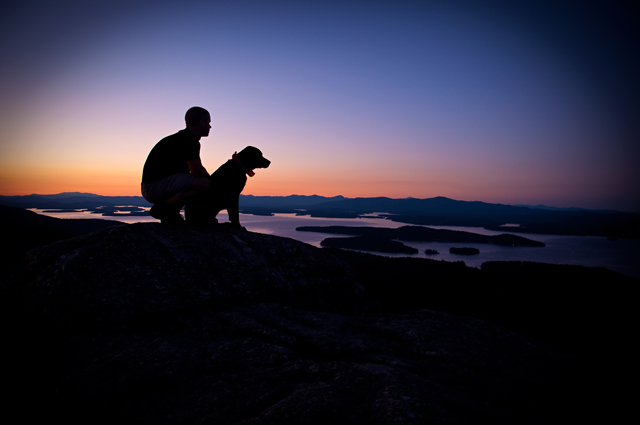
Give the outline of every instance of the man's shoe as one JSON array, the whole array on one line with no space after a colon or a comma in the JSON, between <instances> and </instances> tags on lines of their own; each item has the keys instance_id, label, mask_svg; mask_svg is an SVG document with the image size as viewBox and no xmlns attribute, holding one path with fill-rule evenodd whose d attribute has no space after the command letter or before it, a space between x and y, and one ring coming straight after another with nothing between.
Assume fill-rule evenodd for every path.
<instances>
[{"instance_id":1,"label":"man's shoe","mask_svg":"<svg viewBox=\"0 0 640 425\"><path fill-rule=\"evenodd\" d=\"M161 201L161 202L152 205L152 206L149 212L152 217L156 219L161 220L164 212L164 214L166 214L166 210L168 206L166 203Z\"/></svg>"},{"instance_id":2,"label":"man's shoe","mask_svg":"<svg viewBox=\"0 0 640 425\"><path fill-rule=\"evenodd\" d=\"M161 224L185 224L185 221L179 211L173 212L162 217L161 220Z\"/></svg>"},{"instance_id":3,"label":"man's shoe","mask_svg":"<svg viewBox=\"0 0 640 425\"><path fill-rule=\"evenodd\" d=\"M161 201L153 205L150 211L150 215L154 218L160 220L162 224L184 224L184 220L180 213L180 207L174 205L170 205L163 201Z\"/></svg>"}]
</instances>

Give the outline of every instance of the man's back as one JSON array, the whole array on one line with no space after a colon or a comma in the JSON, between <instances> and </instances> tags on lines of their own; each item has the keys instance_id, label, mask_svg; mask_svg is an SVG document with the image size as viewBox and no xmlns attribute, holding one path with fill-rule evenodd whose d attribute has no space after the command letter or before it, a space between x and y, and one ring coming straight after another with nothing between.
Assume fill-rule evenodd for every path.
<instances>
[{"instance_id":1,"label":"man's back","mask_svg":"<svg viewBox=\"0 0 640 425\"><path fill-rule=\"evenodd\" d=\"M172 135L166 137L157 143L151 151L148 156L143 169L142 182L148 183L162 179L173 174L190 172L187 162L194 160L199 160L200 148L200 144L198 138L193 135L187 128Z\"/></svg>"}]
</instances>

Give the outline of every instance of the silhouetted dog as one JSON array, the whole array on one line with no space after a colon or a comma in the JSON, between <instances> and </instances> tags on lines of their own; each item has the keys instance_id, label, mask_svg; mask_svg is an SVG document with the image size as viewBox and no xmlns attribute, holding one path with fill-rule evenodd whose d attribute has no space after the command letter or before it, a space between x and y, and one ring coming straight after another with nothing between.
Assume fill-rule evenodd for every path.
<instances>
[{"instance_id":1,"label":"silhouetted dog","mask_svg":"<svg viewBox=\"0 0 640 425\"><path fill-rule=\"evenodd\" d=\"M255 168L268 168L271 162L264 158L260 150L249 145L239 153L234 154L232 158L218 168L210 177L210 192L190 200L185 206L185 217L187 224L211 226L217 224L216 216L222 209L227 209L229 216L230 223L225 225L238 228L244 228L240 225L238 204L240 194L244 188L247 180L247 175L253 176Z\"/></svg>"}]
</instances>

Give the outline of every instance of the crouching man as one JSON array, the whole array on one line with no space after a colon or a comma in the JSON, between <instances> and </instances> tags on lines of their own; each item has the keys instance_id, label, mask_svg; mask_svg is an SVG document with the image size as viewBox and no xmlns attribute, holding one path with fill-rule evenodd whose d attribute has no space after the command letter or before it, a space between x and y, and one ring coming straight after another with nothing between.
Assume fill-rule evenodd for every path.
<instances>
[{"instance_id":1,"label":"crouching man","mask_svg":"<svg viewBox=\"0 0 640 425\"><path fill-rule=\"evenodd\" d=\"M239 153L234 153L231 159L217 169L210 177L210 190L206 193L189 199L185 206L185 217L187 224L210 226L218 224L216 217L221 210L226 209L228 213L230 223L222 223L231 227L242 229L239 218L239 197L247 181L247 176L252 177L256 174L252 171L257 168L268 168L271 162L263 156L260 150L249 145Z\"/></svg>"},{"instance_id":2,"label":"crouching man","mask_svg":"<svg viewBox=\"0 0 640 425\"><path fill-rule=\"evenodd\" d=\"M207 110L199 107L192 107L187 111L185 116L186 128L159 141L150 152L143 168L141 188L142 196L153 205L149 214L163 223L185 223L179 212L189 198L206 193L209 189L210 184L208 171L202 165L200 157L200 139L209 135L211 118Z\"/></svg>"}]
</instances>

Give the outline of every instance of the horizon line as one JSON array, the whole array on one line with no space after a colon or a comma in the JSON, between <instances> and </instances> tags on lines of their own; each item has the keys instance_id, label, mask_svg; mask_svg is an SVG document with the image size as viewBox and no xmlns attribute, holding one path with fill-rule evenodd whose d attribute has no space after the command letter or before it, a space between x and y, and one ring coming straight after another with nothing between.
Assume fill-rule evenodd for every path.
<instances>
[{"instance_id":1,"label":"horizon line","mask_svg":"<svg viewBox=\"0 0 640 425\"><path fill-rule=\"evenodd\" d=\"M559 207L551 205L541 204L512 204L496 202L497 203L476 200L472 201L456 199L444 196L437 196L426 198L407 197L401 198L396 198L385 196L359 197L348 197L341 195L328 196L315 194L311 195L289 194L291 195L263 195L241 194L241 196L249 196L259 198L264 198L268 197L275 198L283 198L295 196L306 197L336 198L340 197L346 199L376 199L407 200L413 199L416 200L425 200L441 198L458 202L478 202L495 205L502 205L518 207L538 208L541 209L546 208L562 210L578 210L640 214L640 211L626 211L611 209L599 209L579 207ZM74 191L70 192L62 192L49 194L35 193L24 195L0 195L4 197L48 196L67 195L72 194L83 195L87 195L111 198L116 197L129 197L144 198L140 195L103 195L90 192L79 192Z\"/></svg>"}]
</instances>

